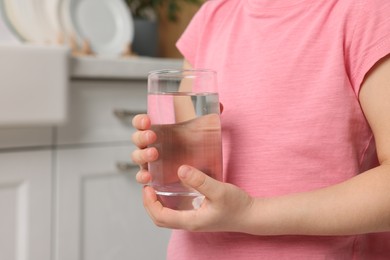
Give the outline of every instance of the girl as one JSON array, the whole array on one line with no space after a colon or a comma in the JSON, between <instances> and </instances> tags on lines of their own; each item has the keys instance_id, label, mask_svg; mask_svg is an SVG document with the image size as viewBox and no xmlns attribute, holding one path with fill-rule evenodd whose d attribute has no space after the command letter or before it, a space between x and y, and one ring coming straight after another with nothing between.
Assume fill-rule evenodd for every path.
<instances>
[{"instance_id":1,"label":"girl","mask_svg":"<svg viewBox=\"0 0 390 260\"><path fill-rule=\"evenodd\" d=\"M185 59L184 68L208 68L218 72L220 100L224 107L221 117L223 130L224 182L215 181L190 165L182 165L177 172L182 182L203 194L206 198L198 210L176 211L162 207L151 187L144 187L144 205L156 225L174 229L168 251L168 259L244 259L390 259L390 157L390 44L390 0L212 0L206 2L198 12L177 44ZM159 157L157 149L147 147L155 141L156 136L150 129L150 119L145 115L137 115L132 122L137 130L132 139L139 148L132 153L133 161L142 166L136 177L139 183L146 184L152 179L145 165Z\"/></svg>"}]
</instances>

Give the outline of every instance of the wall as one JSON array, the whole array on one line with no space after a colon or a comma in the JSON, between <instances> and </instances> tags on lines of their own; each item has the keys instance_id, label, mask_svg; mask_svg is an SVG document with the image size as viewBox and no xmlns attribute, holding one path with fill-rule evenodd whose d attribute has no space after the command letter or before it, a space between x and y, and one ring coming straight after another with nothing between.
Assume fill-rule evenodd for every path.
<instances>
[{"instance_id":1,"label":"wall","mask_svg":"<svg viewBox=\"0 0 390 260\"><path fill-rule=\"evenodd\" d=\"M179 1L181 10L180 14L178 15L178 19L175 23L170 21L169 22L165 15L161 15L159 22L159 46L160 56L163 57L178 58L182 58L182 56L175 46L176 41L177 41L191 20L193 16L198 10L199 6L192 4ZM165 12L164 8L161 12Z\"/></svg>"}]
</instances>

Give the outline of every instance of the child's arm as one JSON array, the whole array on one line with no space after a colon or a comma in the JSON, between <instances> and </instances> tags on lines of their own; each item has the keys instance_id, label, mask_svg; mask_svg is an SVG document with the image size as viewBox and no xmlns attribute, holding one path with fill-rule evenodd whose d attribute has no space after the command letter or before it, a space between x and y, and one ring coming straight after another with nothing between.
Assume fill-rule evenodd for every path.
<instances>
[{"instance_id":1,"label":"child's arm","mask_svg":"<svg viewBox=\"0 0 390 260\"><path fill-rule=\"evenodd\" d=\"M196 113L190 97L181 96L179 97L174 97L175 117L175 122L178 123L188 121L193 119L196 118ZM183 79L180 85L179 90L181 92L192 92L192 82L185 79ZM190 63L186 60L184 60L183 67L184 70L189 70L193 69Z\"/></svg>"},{"instance_id":2,"label":"child's arm","mask_svg":"<svg viewBox=\"0 0 390 260\"><path fill-rule=\"evenodd\" d=\"M367 76L363 84L359 97L363 111L371 127L375 137L380 166L363 173L343 183L308 193L295 194L263 201L256 199L256 205L246 231L256 230L250 233L267 234L297 234L320 235L342 235L373 232L390 230L390 55L376 65Z\"/></svg>"}]
</instances>

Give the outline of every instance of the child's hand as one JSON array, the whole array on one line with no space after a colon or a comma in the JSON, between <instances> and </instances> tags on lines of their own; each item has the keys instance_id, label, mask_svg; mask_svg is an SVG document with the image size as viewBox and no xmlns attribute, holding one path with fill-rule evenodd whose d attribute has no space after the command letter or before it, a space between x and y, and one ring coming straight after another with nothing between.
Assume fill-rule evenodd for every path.
<instances>
[{"instance_id":1,"label":"child's hand","mask_svg":"<svg viewBox=\"0 0 390 260\"><path fill-rule=\"evenodd\" d=\"M179 177L184 184L196 190L206 197L199 209L193 210L176 211L162 206L157 197L153 188L146 186L143 191L144 205L150 216L157 226L178 229L182 229L192 231L242 231L246 219L249 215L254 199L245 192L234 185L220 182L189 166L184 165L180 167L178 173Z\"/></svg>"}]
</instances>

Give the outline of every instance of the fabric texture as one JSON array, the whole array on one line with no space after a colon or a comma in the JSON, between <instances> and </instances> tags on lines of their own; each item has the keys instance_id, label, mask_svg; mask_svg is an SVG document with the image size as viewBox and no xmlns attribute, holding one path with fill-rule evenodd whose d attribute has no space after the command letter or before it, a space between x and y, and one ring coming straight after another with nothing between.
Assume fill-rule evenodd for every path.
<instances>
[{"instance_id":1,"label":"fabric texture","mask_svg":"<svg viewBox=\"0 0 390 260\"><path fill-rule=\"evenodd\" d=\"M220 99L224 106L222 117L224 166L224 180L240 187L252 195L266 197L312 190L339 183L377 165L373 136L360 107L358 96L361 84L366 74L378 60L390 53L390 0L332 0L322 1L300 0L210 0L203 5L177 43L179 49L194 68L205 68L217 71ZM390 237L388 233L353 236L324 237L302 236L255 236L238 233L196 233L174 230L168 250L168 260L192 259L235 259L390 259Z\"/></svg>"}]
</instances>

